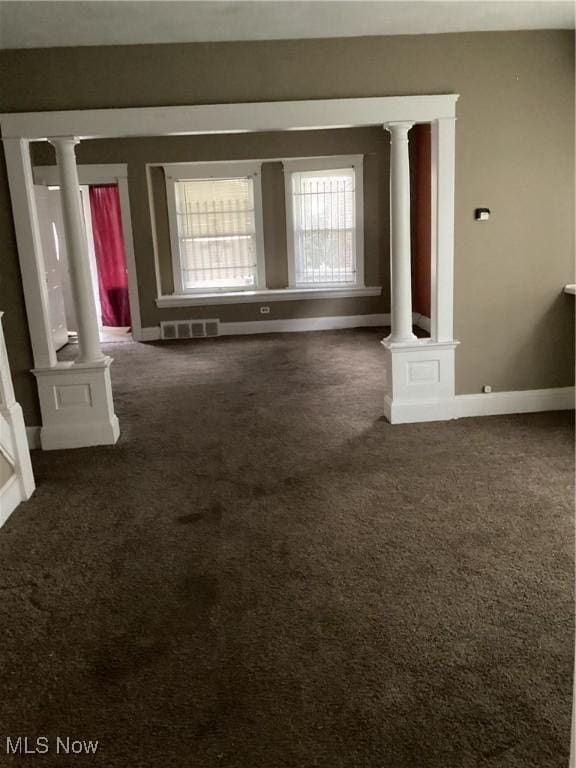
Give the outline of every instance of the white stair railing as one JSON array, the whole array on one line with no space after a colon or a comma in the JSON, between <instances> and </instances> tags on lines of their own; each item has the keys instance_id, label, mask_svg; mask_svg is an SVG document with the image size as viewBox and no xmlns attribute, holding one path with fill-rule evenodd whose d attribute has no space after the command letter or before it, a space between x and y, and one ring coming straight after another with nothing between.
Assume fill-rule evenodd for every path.
<instances>
[{"instance_id":1,"label":"white stair railing","mask_svg":"<svg viewBox=\"0 0 576 768\"><path fill-rule=\"evenodd\" d=\"M26 433L21 406L16 402L11 377L1 319L3 313L0 312L0 525L1 527L20 502L29 499L35 488Z\"/></svg>"}]
</instances>

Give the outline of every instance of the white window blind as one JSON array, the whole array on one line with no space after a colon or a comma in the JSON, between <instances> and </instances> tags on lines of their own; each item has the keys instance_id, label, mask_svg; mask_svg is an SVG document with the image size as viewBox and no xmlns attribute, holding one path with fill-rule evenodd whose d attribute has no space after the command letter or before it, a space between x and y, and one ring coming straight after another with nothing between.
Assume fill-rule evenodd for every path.
<instances>
[{"instance_id":1,"label":"white window blind","mask_svg":"<svg viewBox=\"0 0 576 768\"><path fill-rule=\"evenodd\" d=\"M355 172L352 168L292 172L292 200L294 235L294 276L296 286L327 285L355 285L357 278L356 249Z\"/></svg>"},{"instance_id":2,"label":"white window blind","mask_svg":"<svg viewBox=\"0 0 576 768\"><path fill-rule=\"evenodd\" d=\"M257 254L255 216L254 183L251 177L226 178L179 180L175 183L176 216L183 290L248 289L257 285Z\"/></svg>"}]
</instances>

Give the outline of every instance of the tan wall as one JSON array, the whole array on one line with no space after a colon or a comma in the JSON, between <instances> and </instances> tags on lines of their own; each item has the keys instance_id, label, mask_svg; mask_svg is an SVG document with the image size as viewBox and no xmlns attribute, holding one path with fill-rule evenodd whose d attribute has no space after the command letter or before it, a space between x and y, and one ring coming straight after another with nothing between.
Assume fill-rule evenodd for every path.
<instances>
[{"instance_id":1,"label":"tan wall","mask_svg":"<svg viewBox=\"0 0 576 768\"><path fill-rule=\"evenodd\" d=\"M347 314L361 314L386 311L389 303L388 236L388 178L389 138L381 127L371 128L304 132L274 132L248 134L85 141L78 147L78 163L127 163L142 321L143 327L156 326L162 320L173 318L218 317L224 322L242 321L248 316L261 320L258 305L248 308L244 305L218 305L196 308L181 308L176 311L158 310L155 305L157 294L146 169L146 164L159 163L253 159L304 156L364 154L364 213L365 285L384 286L384 296L379 300L354 299L325 301L316 309L313 301L274 303L266 320L341 314L345 305ZM262 173L265 264L268 288L282 288L288 285L284 181L281 162L264 163ZM151 167L151 182L159 268L162 293L173 293L173 281L164 170ZM38 165L55 162L53 148L45 142L33 144L33 162Z\"/></svg>"},{"instance_id":2,"label":"tan wall","mask_svg":"<svg viewBox=\"0 0 576 768\"><path fill-rule=\"evenodd\" d=\"M541 31L286 41L12 51L0 52L0 110L5 111L190 104L248 101L449 93L459 93L457 131L455 249L455 333L462 343L457 352L457 392L478 392L484 383L501 390L563 386L573 384L574 359L573 298L561 294L562 285L574 281L574 46L572 32ZM0 213L2 264L0 306L8 309L6 320L10 355L28 422L37 424L37 408L26 369L32 366L20 298L20 286L10 217ZM150 238L136 237L139 263L148 265L140 278L149 286L153 268ZM139 195L131 201L133 219L147 218L147 203ZM484 225L473 221L475 207L491 207L492 219ZM129 164L131 184L144 185L143 167ZM5 203L5 173L0 165L0 203Z\"/></svg>"}]
</instances>

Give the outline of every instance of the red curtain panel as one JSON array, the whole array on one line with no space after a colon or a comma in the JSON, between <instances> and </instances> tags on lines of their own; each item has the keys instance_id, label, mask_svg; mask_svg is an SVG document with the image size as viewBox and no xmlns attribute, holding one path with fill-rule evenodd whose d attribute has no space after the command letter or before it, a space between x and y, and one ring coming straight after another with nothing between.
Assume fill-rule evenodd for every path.
<instances>
[{"instance_id":1,"label":"red curtain panel","mask_svg":"<svg viewBox=\"0 0 576 768\"><path fill-rule=\"evenodd\" d=\"M116 185L95 185L89 187L89 193L93 232L102 314L103 326L131 326L128 293L128 284L121 216L119 193Z\"/></svg>"}]
</instances>

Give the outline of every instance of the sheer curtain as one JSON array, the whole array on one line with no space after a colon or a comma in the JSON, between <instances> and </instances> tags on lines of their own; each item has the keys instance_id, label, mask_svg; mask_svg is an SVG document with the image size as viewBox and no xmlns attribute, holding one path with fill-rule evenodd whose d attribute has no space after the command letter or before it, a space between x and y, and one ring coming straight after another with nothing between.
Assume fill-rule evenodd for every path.
<instances>
[{"instance_id":1,"label":"sheer curtain","mask_svg":"<svg viewBox=\"0 0 576 768\"><path fill-rule=\"evenodd\" d=\"M90 204L102 316L103 326L127 326L131 325L128 292L128 285L121 217L120 201L117 185L90 185L89 190Z\"/></svg>"}]
</instances>

